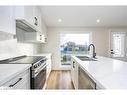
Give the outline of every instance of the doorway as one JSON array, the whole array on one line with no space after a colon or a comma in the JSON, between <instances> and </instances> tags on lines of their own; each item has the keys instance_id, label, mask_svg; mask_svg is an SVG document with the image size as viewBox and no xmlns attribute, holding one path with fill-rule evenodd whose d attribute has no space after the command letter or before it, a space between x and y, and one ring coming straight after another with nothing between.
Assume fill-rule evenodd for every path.
<instances>
[{"instance_id":1,"label":"doorway","mask_svg":"<svg viewBox=\"0 0 127 95\"><path fill-rule=\"evenodd\" d=\"M111 41L111 46L110 55L112 58L119 59L126 61L126 50L127 44L126 43L127 41L126 40L127 38L126 37L127 33L125 32L111 32L111 39L110 43Z\"/></svg>"}]
</instances>

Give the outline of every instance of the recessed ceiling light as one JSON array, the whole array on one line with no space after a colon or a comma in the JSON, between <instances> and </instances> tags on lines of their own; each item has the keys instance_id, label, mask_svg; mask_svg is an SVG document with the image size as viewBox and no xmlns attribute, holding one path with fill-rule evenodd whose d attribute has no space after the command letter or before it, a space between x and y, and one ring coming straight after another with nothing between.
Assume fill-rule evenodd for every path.
<instances>
[{"instance_id":1,"label":"recessed ceiling light","mask_svg":"<svg viewBox=\"0 0 127 95\"><path fill-rule=\"evenodd\" d=\"M58 19L58 22L62 22L62 19Z\"/></svg>"},{"instance_id":2,"label":"recessed ceiling light","mask_svg":"<svg viewBox=\"0 0 127 95\"><path fill-rule=\"evenodd\" d=\"M97 19L96 22L99 23L100 23L100 19Z\"/></svg>"}]
</instances>

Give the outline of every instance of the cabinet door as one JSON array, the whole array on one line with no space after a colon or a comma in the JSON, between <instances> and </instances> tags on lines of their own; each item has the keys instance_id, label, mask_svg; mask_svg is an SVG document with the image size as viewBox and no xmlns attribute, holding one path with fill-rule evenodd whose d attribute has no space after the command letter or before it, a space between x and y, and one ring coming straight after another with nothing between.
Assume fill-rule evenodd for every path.
<instances>
[{"instance_id":1,"label":"cabinet door","mask_svg":"<svg viewBox=\"0 0 127 95\"><path fill-rule=\"evenodd\" d=\"M74 84L74 61L75 60L71 59L71 77L73 84ZM75 86L76 85L74 85L74 86Z\"/></svg>"},{"instance_id":2,"label":"cabinet door","mask_svg":"<svg viewBox=\"0 0 127 95\"><path fill-rule=\"evenodd\" d=\"M35 16L34 11L35 7L33 6L25 6L24 9L24 16L26 21L32 25L35 26L34 23L35 22L34 19Z\"/></svg>"},{"instance_id":3,"label":"cabinet door","mask_svg":"<svg viewBox=\"0 0 127 95\"><path fill-rule=\"evenodd\" d=\"M34 10L34 24L36 28L38 31L39 32L43 34L42 32L41 19L41 10L37 7L35 7Z\"/></svg>"},{"instance_id":4,"label":"cabinet door","mask_svg":"<svg viewBox=\"0 0 127 95\"><path fill-rule=\"evenodd\" d=\"M47 80L49 76L51 71L51 57L48 57L47 62L48 66L47 64Z\"/></svg>"},{"instance_id":5,"label":"cabinet door","mask_svg":"<svg viewBox=\"0 0 127 95\"><path fill-rule=\"evenodd\" d=\"M74 60L72 60L71 69L71 73L72 81L74 85L75 89L78 89L78 63Z\"/></svg>"},{"instance_id":6,"label":"cabinet door","mask_svg":"<svg viewBox=\"0 0 127 95\"><path fill-rule=\"evenodd\" d=\"M16 34L16 30L15 26L16 28L15 22L14 9L14 7L10 6L1 6L0 9L0 14L1 12L0 17L0 31L12 34Z\"/></svg>"},{"instance_id":7,"label":"cabinet door","mask_svg":"<svg viewBox=\"0 0 127 95\"><path fill-rule=\"evenodd\" d=\"M74 62L74 81L75 89L78 89L78 64L75 60Z\"/></svg>"},{"instance_id":8,"label":"cabinet door","mask_svg":"<svg viewBox=\"0 0 127 95\"><path fill-rule=\"evenodd\" d=\"M29 26L34 27L34 8L36 7L32 6L15 6L15 16L16 20L21 20L28 24Z\"/></svg>"},{"instance_id":9,"label":"cabinet door","mask_svg":"<svg viewBox=\"0 0 127 95\"><path fill-rule=\"evenodd\" d=\"M42 18L41 23L42 33L44 36L44 41L46 44L47 40L47 29L46 25L43 20Z\"/></svg>"}]
</instances>

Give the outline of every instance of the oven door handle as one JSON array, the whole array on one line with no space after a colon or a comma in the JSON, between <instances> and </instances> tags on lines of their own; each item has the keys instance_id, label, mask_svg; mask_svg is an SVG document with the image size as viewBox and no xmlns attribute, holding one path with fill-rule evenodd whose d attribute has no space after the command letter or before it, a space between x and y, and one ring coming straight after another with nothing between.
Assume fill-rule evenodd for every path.
<instances>
[{"instance_id":1,"label":"oven door handle","mask_svg":"<svg viewBox=\"0 0 127 95\"><path fill-rule=\"evenodd\" d=\"M35 71L34 79L47 65L46 63L46 65L41 68L41 69L36 72Z\"/></svg>"}]
</instances>

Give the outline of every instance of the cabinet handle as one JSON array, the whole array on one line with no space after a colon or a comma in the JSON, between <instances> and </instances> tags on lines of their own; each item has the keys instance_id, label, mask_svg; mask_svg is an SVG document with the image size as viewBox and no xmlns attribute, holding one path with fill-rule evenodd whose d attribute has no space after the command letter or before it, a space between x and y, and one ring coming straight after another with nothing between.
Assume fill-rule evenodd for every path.
<instances>
[{"instance_id":1,"label":"cabinet handle","mask_svg":"<svg viewBox=\"0 0 127 95\"><path fill-rule=\"evenodd\" d=\"M34 17L35 21L34 25L35 23L36 27L38 25L38 21L37 17Z\"/></svg>"},{"instance_id":2,"label":"cabinet handle","mask_svg":"<svg viewBox=\"0 0 127 95\"><path fill-rule=\"evenodd\" d=\"M73 68L75 68L75 62L73 60Z\"/></svg>"},{"instance_id":3,"label":"cabinet handle","mask_svg":"<svg viewBox=\"0 0 127 95\"><path fill-rule=\"evenodd\" d=\"M111 49L111 54L115 54L113 51L113 49Z\"/></svg>"},{"instance_id":4,"label":"cabinet handle","mask_svg":"<svg viewBox=\"0 0 127 95\"><path fill-rule=\"evenodd\" d=\"M42 40L42 35L40 35L40 40Z\"/></svg>"},{"instance_id":5,"label":"cabinet handle","mask_svg":"<svg viewBox=\"0 0 127 95\"><path fill-rule=\"evenodd\" d=\"M18 81L17 80L14 84L10 85L9 86L9 87L13 87L14 86L23 79L21 78L19 78Z\"/></svg>"}]
</instances>

